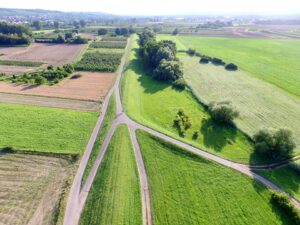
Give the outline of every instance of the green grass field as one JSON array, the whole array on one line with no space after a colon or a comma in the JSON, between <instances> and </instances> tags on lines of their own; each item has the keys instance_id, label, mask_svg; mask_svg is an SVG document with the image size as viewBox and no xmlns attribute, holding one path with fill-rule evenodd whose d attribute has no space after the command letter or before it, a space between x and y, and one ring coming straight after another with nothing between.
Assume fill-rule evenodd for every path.
<instances>
[{"instance_id":1,"label":"green grass field","mask_svg":"<svg viewBox=\"0 0 300 225\"><path fill-rule=\"evenodd\" d=\"M251 75L275 85L281 88L291 94L300 98L300 78L299 74L300 62L300 40L294 40L257 39L235 38L222 38L208 37L186 36L180 36L176 37L172 37L178 44L178 48L181 49L194 48L199 52L214 57L218 57L227 62L233 62ZM159 38L170 39L171 36L162 36Z\"/></svg>"},{"instance_id":2,"label":"green grass field","mask_svg":"<svg viewBox=\"0 0 300 225\"><path fill-rule=\"evenodd\" d=\"M84 184L96 159L99 152L101 146L106 136L115 117L116 113L116 106L115 95L112 95L107 109L106 114L103 121L96 140L93 147L92 152L89 159L86 169L85 168L82 184Z\"/></svg>"},{"instance_id":3,"label":"green grass field","mask_svg":"<svg viewBox=\"0 0 300 225\"><path fill-rule=\"evenodd\" d=\"M80 225L142 225L142 220L141 201L137 168L128 129L126 125L121 125L116 131L108 148L105 156L93 183L92 189L91 189L82 215Z\"/></svg>"},{"instance_id":4,"label":"green grass field","mask_svg":"<svg viewBox=\"0 0 300 225\"><path fill-rule=\"evenodd\" d=\"M251 136L261 128L279 128L286 127L292 130L299 149L300 151L300 100L277 87L254 77L241 70L235 72L226 70L221 66L216 66L212 64L199 64L199 57L190 57L183 53L178 55L184 66L184 78L195 94L203 103L208 104L212 101L231 101L240 113L240 117L236 121L239 128Z\"/></svg>"},{"instance_id":5,"label":"green grass field","mask_svg":"<svg viewBox=\"0 0 300 225\"><path fill-rule=\"evenodd\" d=\"M148 126L181 140L201 148L214 154L236 161L246 163L262 163L259 158L252 154L253 150L251 144L245 136L239 131L233 128L224 127L215 124L205 110L192 95L190 92L186 91L179 92L168 85L164 83L155 81L145 73L141 64L136 55L137 45L134 39L128 64L122 82L122 97L124 108L130 117ZM178 131L173 125L173 121L179 109L182 108L191 119L193 124L191 129L187 131L187 135L184 139L179 136ZM192 138L194 131L199 131L200 135L198 140L193 140Z\"/></svg>"},{"instance_id":6,"label":"green grass field","mask_svg":"<svg viewBox=\"0 0 300 225\"><path fill-rule=\"evenodd\" d=\"M276 208L271 205L270 200L270 196L271 192L265 187L259 183L235 171L199 157L171 144L165 142L142 131L138 131L137 133L148 176L150 187L153 212L155 225L172 225L187 224L191 225L206 224L263 224L290 224L287 218Z\"/></svg>"},{"instance_id":7,"label":"green grass field","mask_svg":"<svg viewBox=\"0 0 300 225\"><path fill-rule=\"evenodd\" d=\"M92 112L82 112L73 110L69 110L41 107L27 106L7 104L0 104L0 148L9 147L19 150L30 150L44 152L67 153L82 153L87 143L96 121L98 113Z\"/></svg>"},{"instance_id":8,"label":"green grass field","mask_svg":"<svg viewBox=\"0 0 300 225\"><path fill-rule=\"evenodd\" d=\"M269 171L260 171L256 172L258 173L274 183L280 187L299 201L300 201L300 178L299 173L295 172L293 169L288 166L285 167ZM297 162L300 164L300 161Z\"/></svg>"}]
</instances>

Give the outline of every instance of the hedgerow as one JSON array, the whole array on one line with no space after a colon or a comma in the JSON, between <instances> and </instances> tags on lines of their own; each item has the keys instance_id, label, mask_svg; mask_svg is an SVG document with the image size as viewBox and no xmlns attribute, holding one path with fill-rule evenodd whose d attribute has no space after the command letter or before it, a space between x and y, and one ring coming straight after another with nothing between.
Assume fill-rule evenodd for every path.
<instances>
[{"instance_id":1,"label":"hedgerow","mask_svg":"<svg viewBox=\"0 0 300 225\"><path fill-rule=\"evenodd\" d=\"M91 43L90 47L95 48L114 48L123 49L125 48L127 43L125 42L109 41L101 41L99 42L95 42Z\"/></svg>"},{"instance_id":2,"label":"hedgerow","mask_svg":"<svg viewBox=\"0 0 300 225\"><path fill-rule=\"evenodd\" d=\"M110 54L106 53L105 54L95 51L97 52L89 52L85 53L81 60L77 63L74 65L75 70L82 71L90 71L109 72L115 72L117 69L121 61L122 55L123 54L114 53Z\"/></svg>"},{"instance_id":3,"label":"hedgerow","mask_svg":"<svg viewBox=\"0 0 300 225\"><path fill-rule=\"evenodd\" d=\"M105 41L118 42L126 42L127 41L127 37L103 37L102 36L101 41Z\"/></svg>"}]
</instances>

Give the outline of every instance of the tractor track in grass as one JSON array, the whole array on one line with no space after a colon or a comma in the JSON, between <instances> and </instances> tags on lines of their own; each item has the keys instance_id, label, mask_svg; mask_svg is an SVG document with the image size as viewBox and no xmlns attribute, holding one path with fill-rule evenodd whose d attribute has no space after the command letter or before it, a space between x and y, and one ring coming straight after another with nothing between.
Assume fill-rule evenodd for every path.
<instances>
[{"instance_id":1,"label":"tractor track in grass","mask_svg":"<svg viewBox=\"0 0 300 225\"><path fill-rule=\"evenodd\" d=\"M126 124L129 128L130 135L133 146L139 174L141 193L142 205L143 225L153 225L152 217L150 193L148 184L147 175L139 145L135 133L137 129L143 130L151 134L187 150L224 166L231 168L256 180L273 190L286 193L285 191L263 177L255 173L254 170L271 169L279 168L288 164L288 161L267 165L254 166L241 164L227 160L185 143L136 122L127 116L123 110L123 108L120 93L120 83L121 77L126 65L126 60L130 49L128 44L127 46L120 67L117 73L116 83L109 92L105 99L102 111L80 163L78 170L73 182L66 210L64 221L64 225L78 225L80 220L80 216L85 204L89 192L97 172L105 155L107 148L114 133L117 127L122 124ZM98 133L107 110L108 103L112 93L115 93L117 108L117 115L113 122L111 127L103 142L96 160L82 189L80 189L83 175L86 166ZM289 194L290 200L294 206L300 209L300 203Z\"/></svg>"}]
</instances>

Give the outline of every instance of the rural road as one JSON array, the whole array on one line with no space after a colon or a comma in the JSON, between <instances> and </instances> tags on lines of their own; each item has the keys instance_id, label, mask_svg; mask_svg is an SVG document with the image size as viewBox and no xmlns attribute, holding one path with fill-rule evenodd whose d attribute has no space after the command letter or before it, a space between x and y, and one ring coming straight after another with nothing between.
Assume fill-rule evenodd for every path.
<instances>
[{"instance_id":1,"label":"rural road","mask_svg":"<svg viewBox=\"0 0 300 225\"><path fill-rule=\"evenodd\" d=\"M81 161L76 175L73 182L70 193L66 209L64 221L64 225L78 225L81 213L83 209L94 179L103 159L111 139L117 127L121 124L125 124L129 127L130 136L132 141L140 179L140 183L142 202L143 225L152 225L151 201L147 176L140 148L136 136L136 130L140 129L185 149L215 162L240 172L260 182L269 188L280 192L284 192L283 190L258 174L254 173L253 169L273 169L288 164L286 162L275 164L259 166L250 166L237 163L227 160L187 144L164 134L150 128L142 125L129 118L125 113L123 109L120 93L120 82L122 74L125 68L126 62L130 49L128 44L118 72L116 82L105 99L100 117L92 134ZM117 115L102 145L96 160L84 185L80 192L82 177L95 141L107 110L108 103L112 93L115 93L117 109ZM300 203L295 199L290 196L291 202L300 210Z\"/></svg>"}]
</instances>

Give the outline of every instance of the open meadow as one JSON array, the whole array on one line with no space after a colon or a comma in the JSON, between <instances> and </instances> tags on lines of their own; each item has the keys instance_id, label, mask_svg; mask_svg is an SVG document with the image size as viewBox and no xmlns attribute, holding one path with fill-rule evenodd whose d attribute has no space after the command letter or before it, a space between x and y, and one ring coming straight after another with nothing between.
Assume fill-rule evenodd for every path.
<instances>
[{"instance_id":1,"label":"open meadow","mask_svg":"<svg viewBox=\"0 0 300 225\"><path fill-rule=\"evenodd\" d=\"M122 82L122 99L125 111L133 119L150 127L158 130L180 140L201 148L212 153L238 162L247 163L262 163L261 159L253 154L253 148L252 144L245 135L235 128L219 125L212 121L206 110L189 91L179 91L173 88L168 84L153 80L150 76L144 69L141 61L137 57L137 48L136 37L132 42L132 46L126 70ZM178 130L174 125L174 120L179 109L183 109L185 113L189 116L192 122L192 127L186 133L186 138L180 137ZM197 140L192 139L195 131L199 131L199 136Z\"/></svg>"},{"instance_id":2,"label":"open meadow","mask_svg":"<svg viewBox=\"0 0 300 225\"><path fill-rule=\"evenodd\" d=\"M142 225L142 220L141 198L140 194L138 173L133 150L127 126L121 125L116 131L112 139L96 176L85 206L81 219L80 225Z\"/></svg>"},{"instance_id":3,"label":"open meadow","mask_svg":"<svg viewBox=\"0 0 300 225\"><path fill-rule=\"evenodd\" d=\"M61 202L66 188L66 184L71 174L72 169L72 165L68 160L51 156L47 156L16 153L8 153L0 152L0 181L1 185L0 202L0 225L13 225L36 224L51 225L56 223L59 215Z\"/></svg>"},{"instance_id":4,"label":"open meadow","mask_svg":"<svg viewBox=\"0 0 300 225\"><path fill-rule=\"evenodd\" d=\"M288 93L277 87L250 75L242 70L234 71L227 71L221 66L216 66L212 64L199 64L200 58L187 56L186 54L179 54L179 57L184 66L184 78L199 100L207 105L213 101L219 102L222 101L231 101L240 113L240 117L236 121L237 126L251 137L261 128L280 128L285 127L293 131L294 136L297 143L297 147L300 151L300 99L292 96Z\"/></svg>"},{"instance_id":5,"label":"open meadow","mask_svg":"<svg viewBox=\"0 0 300 225\"><path fill-rule=\"evenodd\" d=\"M187 224L191 225L206 224L263 224L292 224L288 217L281 213L279 209L272 205L270 201L271 192L266 187L255 181L237 172L207 160L188 152L187 151L142 131L137 131L138 140L140 144L143 157L149 181L154 221L154 225L163 225L168 224L172 225Z\"/></svg>"}]
</instances>

